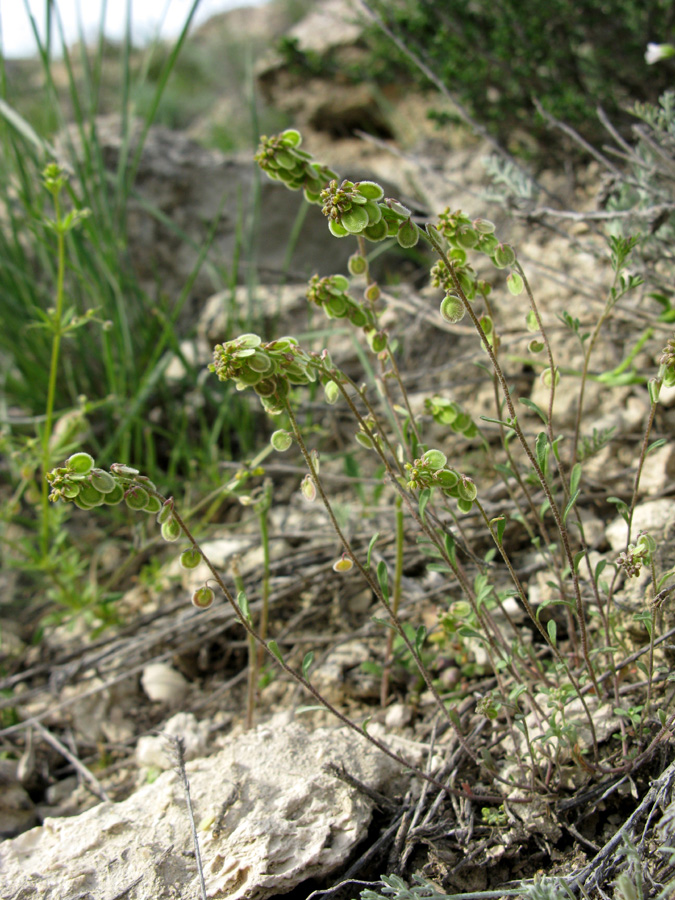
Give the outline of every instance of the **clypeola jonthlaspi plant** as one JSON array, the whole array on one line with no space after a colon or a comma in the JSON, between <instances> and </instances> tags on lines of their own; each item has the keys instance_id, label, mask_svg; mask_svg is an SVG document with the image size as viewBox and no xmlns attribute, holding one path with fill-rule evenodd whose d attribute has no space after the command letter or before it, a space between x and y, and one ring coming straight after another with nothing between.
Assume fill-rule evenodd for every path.
<instances>
[{"instance_id":1,"label":"clypeola jonthlaspi plant","mask_svg":"<svg viewBox=\"0 0 675 900\"><path fill-rule=\"evenodd\" d=\"M258 334L246 333L215 346L210 370L222 381L233 381L238 391L253 390L267 414L284 417L285 426L274 431L270 444L281 453L297 445L308 472L300 487L305 499L321 501L343 549L334 571L357 570L386 614L389 631L383 669L382 702L387 701L394 634L417 668L438 709L488 781L554 793L563 777L562 766L571 758L588 771L628 771L672 725L673 717L660 710L655 735L649 714L653 691L656 600L646 623L650 638L648 664L637 663L648 679L647 699L638 715L622 716L618 675L628 650L621 641L614 600L621 573L633 574L639 560L650 565L655 599L661 596L670 573L656 573L653 539L643 534L631 545L631 522L661 385L675 382L675 359L670 342L649 385L651 405L629 505L624 504L627 526L626 553L609 568L615 572L610 582L600 576L608 563L591 559L578 506L584 485L579 417L571 453L563 453L562 435L555 432L555 396L562 376L530 284L511 244L500 240L492 222L448 210L422 228L401 201L387 197L378 183L345 181L302 149L299 132L292 129L262 141L256 159L263 170L320 207L335 238L356 238L357 248L349 262L349 273L311 279L306 297L330 319L340 319L361 334L376 363L379 400L335 364L328 350L305 350L293 335L266 341ZM414 414L397 362L396 341L380 323L387 296L371 275L366 243L390 240L407 249L424 239L436 257L429 278L444 294L438 314L447 327L467 318L486 357L495 400L495 415L475 418L456 401L437 394L427 400L425 409L433 421L480 448L490 467L502 480L507 501L497 515L488 512L477 478L463 471L461 446L450 454L425 441L423 417ZM463 598L439 616L440 632L454 648L480 645L496 685L479 700L476 712L504 727L520 776L498 775L489 753L482 758L468 745L456 707L440 695L439 685L423 659L426 628L411 629L400 615L406 520L416 532L420 549L432 560L428 567L446 577L449 591L459 588ZM327 404L344 403L354 424L356 443L374 454L392 493L395 555L392 579L384 557L376 563L378 533L361 555L341 525L320 472L318 451L309 445L298 415L300 389L321 385ZM134 470L117 464L103 474L85 454L77 454L49 475L52 499L69 500L86 509L124 499L131 508L157 513L165 540L188 539L190 546L183 555L187 564L201 561L202 551L175 506ZM503 363L494 286L477 275L470 255L486 257L497 271L504 270L511 309L525 297L523 317L531 353L544 355L541 380L549 394L546 409L523 397L519 405L540 419L544 428L534 435L517 405ZM322 697L308 678L313 656L308 654L299 672L287 664L274 641L254 625L243 590L234 592L206 559L214 583L233 607L247 634L326 708L392 755L386 748ZM547 568L551 598L535 607L508 549L516 530L522 530ZM606 307L587 346L578 390L581 410L592 350L601 326L626 289L637 286L621 274L634 240L615 239L611 247L615 278ZM599 708L616 710L623 761L602 757L596 724ZM468 544L462 524L469 516L493 546L480 557ZM213 601L213 587L208 582L193 595L195 606L206 607ZM524 630L513 609L530 621Z\"/></svg>"}]
</instances>

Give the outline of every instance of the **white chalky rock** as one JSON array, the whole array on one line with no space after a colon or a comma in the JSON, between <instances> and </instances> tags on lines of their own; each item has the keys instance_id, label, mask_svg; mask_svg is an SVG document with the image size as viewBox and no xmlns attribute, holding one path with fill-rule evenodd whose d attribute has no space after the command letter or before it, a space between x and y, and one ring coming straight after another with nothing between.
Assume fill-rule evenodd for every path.
<instances>
[{"instance_id":1,"label":"white chalky rock","mask_svg":"<svg viewBox=\"0 0 675 900\"><path fill-rule=\"evenodd\" d=\"M311 733L294 722L283 726L264 726L231 740L220 753L187 763L192 803L196 820L208 898L259 900L288 891L305 879L320 878L340 866L365 835L371 818L373 802L323 768L328 762L344 765L350 774L380 792L403 771L399 766L363 740L346 730L319 729ZM103 803L74 818L46 819L43 825L0 845L0 895L7 900L63 900L83 896L109 898L127 892L137 900L194 900L200 893L184 791L179 776L171 769L121 803Z\"/></svg>"},{"instance_id":2,"label":"white chalky rock","mask_svg":"<svg viewBox=\"0 0 675 900\"><path fill-rule=\"evenodd\" d=\"M144 668L141 678L142 688L151 701L173 704L179 703L184 697L187 692L189 684L182 674L163 661L150 664Z\"/></svg>"},{"instance_id":3,"label":"white chalky rock","mask_svg":"<svg viewBox=\"0 0 675 900\"><path fill-rule=\"evenodd\" d=\"M162 769L168 769L175 765L175 759L171 749L173 742L167 741L167 737L179 737L183 743L186 760L190 760L204 755L208 741L209 727L208 721L198 722L194 714L181 712L175 715L159 728L157 735L150 735L139 738L135 754L137 764L142 767L152 767Z\"/></svg>"}]
</instances>

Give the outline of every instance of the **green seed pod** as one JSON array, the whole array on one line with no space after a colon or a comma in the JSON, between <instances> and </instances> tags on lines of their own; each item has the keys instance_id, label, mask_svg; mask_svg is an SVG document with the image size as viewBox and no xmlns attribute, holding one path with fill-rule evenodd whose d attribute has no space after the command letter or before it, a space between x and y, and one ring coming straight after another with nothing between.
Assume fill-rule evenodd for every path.
<instances>
[{"instance_id":1,"label":"green seed pod","mask_svg":"<svg viewBox=\"0 0 675 900\"><path fill-rule=\"evenodd\" d=\"M375 303L380 297L381 293L378 284L374 282L368 286L364 292L364 298L370 303Z\"/></svg>"},{"instance_id":2,"label":"green seed pod","mask_svg":"<svg viewBox=\"0 0 675 900\"><path fill-rule=\"evenodd\" d=\"M256 351L253 356L247 360L247 366L254 371L263 374L270 372L274 368L274 364L270 358L265 353L260 351Z\"/></svg>"},{"instance_id":3,"label":"green seed pod","mask_svg":"<svg viewBox=\"0 0 675 900\"><path fill-rule=\"evenodd\" d=\"M445 296L440 306L440 313L442 318L447 322L451 324L455 324L461 321L464 316L466 311L463 303L459 295L453 292L449 292Z\"/></svg>"},{"instance_id":4,"label":"green seed pod","mask_svg":"<svg viewBox=\"0 0 675 900\"><path fill-rule=\"evenodd\" d=\"M80 489L80 483L70 483L64 485L61 489L63 497L67 500L73 500L79 495Z\"/></svg>"},{"instance_id":5,"label":"green seed pod","mask_svg":"<svg viewBox=\"0 0 675 900\"><path fill-rule=\"evenodd\" d=\"M289 449L292 444L292 436L288 431L281 429L277 430L271 435L270 442L273 448L278 452L284 452Z\"/></svg>"},{"instance_id":6,"label":"green seed pod","mask_svg":"<svg viewBox=\"0 0 675 900\"><path fill-rule=\"evenodd\" d=\"M358 234L364 230L369 224L369 217L367 212L362 206L352 206L352 208L340 216L340 223L347 232L354 234Z\"/></svg>"},{"instance_id":7,"label":"green seed pod","mask_svg":"<svg viewBox=\"0 0 675 900\"><path fill-rule=\"evenodd\" d=\"M362 432L357 432L355 435L355 440L362 446L367 449L372 450L374 446L372 441L370 437L366 434Z\"/></svg>"},{"instance_id":8,"label":"green seed pod","mask_svg":"<svg viewBox=\"0 0 675 900\"><path fill-rule=\"evenodd\" d=\"M368 267L367 261L360 253L356 253L349 257L348 264L349 273L355 276L362 275L367 271Z\"/></svg>"},{"instance_id":9,"label":"green seed pod","mask_svg":"<svg viewBox=\"0 0 675 900\"><path fill-rule=\"evenodd\" d=\"M348 316L351 323L355 326L360 328L365 326L368 322L368 318L365 312L358 306L354 305L350 305Z\"/></svg>"},{"instance_id":10,"label":"green seed pod","mask_svg":"<svg viewBox=\"0 0 675 900\"><path fill-rule=\"evenodd\" d=\"M386 239L389 231L387 223L383 220L381 220L375 224L371 225L364 229L363 234L370 242L379 242Z\"/></svg>"},{"instance_id":11,"label":"green seed pod","mask_svg":"<svg viewBox=\"0 0 675 900\"><path fill-rule=\"evenodd\" d=\"M93 486L103 494L107 494L113 491L117 483L109 473L102 469L96 468L91 470L90 477L90 481Z\"/></svg>"},{"instance_id":12,"label":"green seed pod","mask_svg":"<svg viewBox=\"0 0 675 900\"><path fill-rule=\"evenodd\" d=\"M106 505L118 505L124 498L124 488L120 484L116 484L114 490L103 495L103 503Z\"/></svg>"},{"instance_id":13,"label":"green seed pod","mask_svg":"<svg viewBox=\"0 0 675 900\"><path fill-rule=\"evenodd\" d=\"M553 382L553 378L550 367L543 370L540 376L541 383L546 387L549 388L551 387ZM555 372L555 386L557 387L559 383L560 379L560 374L558 369L556 367Z\"/></svg>"},{"instance_id":14,"label":"green seed pod","mask_svg":"<svg viewBox=\"0 0 675 900\"><path fill-rule=\"evenodd\" d=\"M491 256L494 252L498 245L498 241L494 234L488 234L486 235L480 235L476 248L479 251Z\"/></svg>"},{"instance_id":15,"label":"green seed pod","mask_svg":"<svg viewBox=\"0 0 675 900\"><path fill-rule=\"evenodd\" d=\"M379 353L385 350L387 346L387 335L383 332L375 332L369 339L372 351L375 353Z\"/></svg>"},{"instance_id":16,"label":"green seed pod","mask_svg":"<svg viewBox=\"0 0 675 900\"><path fill-rule=\"evenodd\" d=\"M150 496L145 489L137 485L133 485L128 488L125 494L125 500L126 504L130 509L138 511L146 509Z\"/></svg>"},{"instance_id":17,"label":"green seed pod","mask_svg":"<svg viewBox=\"0 0 675 900\"><path fill-rule=\"evenodd\" d=\"M334 563L333 568L334 572L343 573L350 571L353 567L353 563L352 559L343 554L341 558Z\"/></svg>"},{"instance_id":18,"label":"green seed pod","mask_svg":"<svg viewBox=\"0 0 675 900\"><path fill-rule=\"evenodd\" d=\"M524 289L524 282L522 277L516 272L511 272L507 278L507 288L512 295L517 296L521 294Z\"/></svg>"},{"instance_id":19,"label":"green seed pod","mask_svg":"<svg viewBox=\"0 0 675 900\"><path fill-rule=\"evenodd\" d=\"M203 557L200 551L194 546L183 551L179 559L180 565L183 569L190 570L197 568L201 562Z\"/></svg>"},{"instance_id":20,"label":"green seed pod","mask_svg":"<svg viewBox=\"0 0 675 900\"><path fill-rule=\"evenodd\" d=\"M498 268L505 268L513 265L516 260L516 254L512 247L508 244L499 243L495 249L493 257L493 263Z\"/></svg>"},{"instance_id":21,"label":"green seed pod","mask_svg":"<svg viewBox=\"0 0 675 900\"><path fill-rule=\"evenodd\" d=\"M324 386L324 393L326 401L330 406L336 403L340 396L340 391L338 385L333 381L328 381Z\"/></svg>"},{"instance_id":22,"label":"green seed pod","mask_svg":"<svg viewBox=\"0 0 675 900\"><path fill-rule=\"evenodd\" d=\"M90 483L85 481L80 484L80 490L77 499L82 502L91 506L95 506L99 505L103 502L104 494L98 490Z\"/></svg>"},{"instance_id":23,"label":"green seed pod","mask_svg":"<svg viewBox=\"0 0 675 900\"><path fill-rule=\"evenodd\" d=\"M458 475L454 470L443 468L434 473L434 479L445 491L455 487L460 479Z\"/></svg>"},{"instance_id":24,"label":"green seed pod","mask_svg":"<svg viewBox=\"0 0 675 900\"><path fill-rule=\"evenodd\" d=\"M397 240L400 246L404 248L413 248L419 241L420 232L416 225L409 219L399 226L397 233Z\"/></svg>"},{"instance_id":25,"label":"green seed pod","mask_svg":"<svg viewBox=\"0 0 675 900\"><path fill-rule=\"evenodd\" d=\"M317 493L316 487L310 475L307 474L301 483L301 492L303 496L307 501L312 502L316 499Z\"/></svg>"},{"instance_id":26,"label":"green seed pod","mask_svg":"<svg viewBox=\"0 0 675 900\"><path fill-rule=\"evenodd\" d=\"M354 186L358 193L367 200L378 201L384 197L384 191L382 187L375 182L369 181L356 182Z\"/></svg>"},{"instance_id":27,"label":"green seed pod","mask_svg":"<svg viewBox=\"0 0 675 900\"><path fill-rule=\"evenodd\" d=\"M279 150L275 156L275 160L279 165L285 169L290 170L296 169L298 161L293 155L292 153L287 150Z\"/></svg>"},{"instance_id":28,"label":"green seed pod","mask_svg":"<svg viewBox=\"0 0 675 900\"><path fill-rule=\"evenodd\" d=\"M89 454L85 452L77 452L69 457L66 461L65 465L70 473L80 475L87 475L92 469L94 465L94 458Z\"/></svg>"},{"instance_id":29,"label":"green seed pod","mask_svg":"<svg viewBox=\"0 0 675 900\"><path fill-rule=\"evenodd\" d=\"M337 221L333 219L329 219L328 226L331 233L334 237L342 238L347 236L351 233L345 228Z\"/></svg>"},{"instance_id":30,"label":"green seed pod","mask_svg":"<svg viewBox=\"0 0 675 900\"><path fill-rule=\"evenodd\" d=\"M458 491L458 497L463 500L473 502L477 496L477 489L475 483L465 476L462 476L457 485Z\"/></svg>"},{"instance_id":31,"label":"green seed pod","mask_svg":"<svg viewBox=\"0 0 675 900\"><path fill-rule=\"evenodd\" d=\"M163 525L168 519L172 517L174 506L174 501L172 497L165 500L157 515L157 519L156 520L159 525Z\"/></svg>"},{"instance_id":32,"label":"green seed pod","mask_svg":"<svg viewBox=\"0 0 675 900\"><path fill-rule=\"evenodd\" d=\"M466 500L458 496L457 501L457 506L460 512L465 513L465 514L471 512L473 504L471 500Z\"/></svg>"},{"instance_id":33,"label":"green seed pod","mask_svg":"<svg viewBox=\"0 0 675 900\"><path fill-rule=\"evenodd\" d=\"M457 229L455 236L455 240L460 247L466 249L471 249L476 246L479 240L479 236L478 232L469 226L465 225Z\"/></svg>"},{"instance_id":34,"label":"green seed pod","mask_svg":"<svg viewBox=\"0 0 675 900\"><path fill-rule=\"evenodd\" d=\"M287 129L281 133L280 137L283 144L290 147L299 147L302 142L302 136L296 129Z\"/></svg>"},{"instance_id":35,"label":"green seed pod","mask_svg":"<svg viewBox=\"0 0 675 900\"><path fill-rule=\"evenodd\" d=\"M535 338L529 342L528 347L528 352L534 354L538 354L543 350L545 346L544 342L540 340Z\"/></svg>"},{"instance_id":36,"label":"green seed pod","mask_svg":"<svg viewBox=\"0 0 675 900\"><path fill-rule=\"evenodd\" d=\"M481 218L476 218L472 223L473 228L480 234L483 235L492 234L495 230L495 224L489 220Z\"/></svg>"},{"instance_id":37,"label":"green seed pod","mask_svg":"<svg viewBox=\"0 0 675 900\"><path fill-rule=\"evenodd\" d=\"M78 496L73 501L74 505L80 509L84 511L88 511L92 509L101 504L95 503L96 504L87 503Z\"/></svg>"},{"instance_id":38,"label":"green seed pod","mask_svg":"<svg viewBox=\"0 0 675 900\"><path fill-rule=\"evenodd\" d=\"M382 213L381 208L376 202L368 201L362 208L367 212L370 226L374 225L380 222L382 218Z\"/></svg>"},{"instance_id":39,"label":"green seed pod","mask_svg":"<svg viewBox=\"0 0 675 900\"><path fill-rule=\"evenodd\" d=\"M207 609L213 604L215 597L214 591L206 585L196 589L192 595L191 601L194 606L199 609Z\"/></svg>"},{"instance_id":40,"label":"green seed pod","mask_svg":"<svg viewBox=\"0 0 675 900\"><path fill-rule=\"evenodd\" d=\"M324 310L329 318L342 318L346 316L348 311L348 302L341 296L339 297L333 297L324 304Z\"/></svg>"},{"instance_id":41,"label":"green seed pod","mask_svg":"<svg viewBox=\"0 0 675 900\"><path fill-rule=\"evenodd\" d=\"M442 451L435 449L430 449L425 452L422 457L422 460L427 467L433 471L441 470L447 463L447 457Z\"/></svg>"},{"instance_id":42,"label":"green seed pod","mask_svg":"<svg viewBox=\"0 0 675 900\"><path fill-rule=\"evenodd\" d=\"M161 524L161 534L163 539L168 542L174 542L180 538L181 534L181 530L180 526L175 518L171 517Z\"/></svg>"},{"instance_id":43,"label":"green seed pod","mask_svg":"<svg viewBox=\"0 0 675 900\"><path fill-rule=\"evenodd\" d=\"M645 532L638 534L638 539L636 543L636 553L644 558L652 556L656 551L657 547L657 543L653 536Z\"/></svg>"},{"instance_id":44,"label":"green seed pod","mask_svg":"<svg viewBox=\"0 0 675 900\"><path fill-rule=\"evenodd\" d=\"M153 495L149 495L148 501L144 509L145 512L151 514L156 514L162 509L162 504L159 498Z\"/></svg>"},{"instance_id":45,"label":"green seed pod","mask_svg":"<svg viewBox=\"0 0 675 900\"><path fill-rule=\"evenodd\" d=\"M117 475L125 477L132 477L140 474L138 469L132 467L121 463L113 463L110 467L110 471L113 475Z\"/></svg>"}]
</instances>

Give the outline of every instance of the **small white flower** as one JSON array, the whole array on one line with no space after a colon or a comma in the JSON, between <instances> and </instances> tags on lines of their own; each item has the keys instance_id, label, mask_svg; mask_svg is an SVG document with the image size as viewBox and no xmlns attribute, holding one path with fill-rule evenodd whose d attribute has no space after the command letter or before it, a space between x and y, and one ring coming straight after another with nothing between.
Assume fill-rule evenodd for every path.
<instances>
[{"instance_id":1,"label":"small white flower","mask_svg":"<svg viewBox=\"0 0 675 900\"><path fill-rule=\"evenodd\" d=\"M651 65L664 59L675 56L675 47L671 44L664 44L648 43L645 58L647 64Z\"/></svg>"}]
</instances>

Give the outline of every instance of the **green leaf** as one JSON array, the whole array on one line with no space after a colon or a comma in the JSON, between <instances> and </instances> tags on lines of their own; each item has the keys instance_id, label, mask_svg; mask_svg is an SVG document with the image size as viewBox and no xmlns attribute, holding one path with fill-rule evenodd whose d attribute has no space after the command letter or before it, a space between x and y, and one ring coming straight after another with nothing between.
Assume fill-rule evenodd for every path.
<instances>
[{"instance_id":1,"label":"green leaf","mask_svg":"<svg viewBox=\"0 0 675 900\"><path fill-rule=\"evenodd\" d=\"M595 569L594 576L594 580L597 586L600 577L607 564L607 559L601 559L598 563Z\"/></svg>"},{"instance_id":2,"label":"green leaf","mask_svg":"<svg viewBox=\"0 0 675 900\"><path fill-rule=\"evenodd\" d=\"M496 529L496 533L497 541L500 546L502 545L502 540L506 525L506 519L503 515L490 520L490 524Z\"/></svg>"},{"instance_id":3,"label":"green leaf","mask_svg":"<svg viewBox=\"0 0 675 900\"><path fill-rule=\"evenodd\" d=\"M267 647L270 652L279 662L283 663L283 657L279 648L276 641L272 640L267 642Z\"/></svg>"},{"instance_id":4,"label":"green leaf","mask_svg":"<svg viewBox=\"0 0 675 900\"><path fill-rule=\"evenodd\" d=\"M251 618L248 600L246 595L244 591L239 591L237 595L237 604L241 610L242 614L247 622L251 622Z\"/></svg>"},{"instance_id":5,"label":"green leaf","mask_svg":"<svg viewBox=\"0 0 675 900\"><path fill-rule=\"evenodd\" d=\"M309 651L305 656L302 663L302 674L303 678L308 679L308 672L312 664L314 659L314 655L313 651Z\"/></svg>"},{"instance_id":6,"label":"green leaf","mask_svg":"<svg viewBox=\"0 0 675 900\"><path fill-rule=\"evenodd\" d=\"M555 647L556 645L557 630L557 626L555 620L551 619L547 624L547 632L552 645Z\"/></svg>"},{"instance_id":7,"label":"green leaf","mask_svg":"<svg viewBox=\"0 0 675 900\"><path fill-rule=\"evenodd\" d=\"M523 405L537 414L542 420L546 425L547 421L547 415L542 411L540 407L530 399L525 397L520 397L519 402Z\"/></svg>"},{"instance_id":8,"label":"green leaf","mask_svg":"<svg viewBox=\"0 0 675 900\"><path fill-rule=\"evenodd\" d=\"M367 554L365 570L369 570L370 568L371 555L374 548L376 542L379 536L379 531L372 536L372 537L369 543Z\"/></svg>"},{"instance_id":9,"label":"green leaf","mask_svg":"<svg viewBox=\"0 0 675 900\"><path fill-rule=\"evenodd\" d=\"M456 563L456 543L452 534L448 531L446 531L444 537L444 547L447 555L454 566Z\"/></svg>"},{"instance_id":10,"label":"green leaf","mask_svg":"<svg viewBox=\"0 0 675 900\"><path fill-rule=\"evenodd\" d=\"M573 559L574 571L577 575L579 571L579 565L586 555L586 550L581 550L576 553Z\"/></svg>"},{"instance_id":11,"label":"green leaf","mask_svg":"<svg viewBox=\"0 0 675 900\"><path fill-rule=\"evenodd\" d=\"M379 585L385 600L389 601L388 569L384 560L380 560L377 566L376 574Z\"/></svg>"},{"instance_id":12,"label":"green leaf","mask_svg":"<svg viewBox=\"0 0 675 900\"><path fill-rule=\"evenodd\" d=\"M361 727L363 731L365 735L368 733L368 726L373 716L369 716L362 722Z\"/></svg>"},{"instance_id":13,"label":"green leaf","mask_svg":"<svg viewBox=\"0 0 675 900\"><path fill-rule=\"evenodd\" d=\"M484 421L487 422L500 425L510 429L514 429L514 426L510 420L502 420L485 416L480 416L479 418Z\"/></svg>"},{"instance_id":14,"label":"green leaf","mask_svg":"<svg viewBox=\"0 0 675 900\"><path fill-rule=\"evenodd\" d=\"M414 643L417 654L420 655L427 635L427 630L424 625L420 625L417 629L415 635L415 639Z\"/></svg>"},{"instance_id":15,"label":"green leaf","mask_svg":"<svg viewBox=\"0 0 675 900\"><path fill-rule=\"evenodd\" d=\"M540 468L543 473L545 473L547 464L549 445L547 436L544 432L540 432L537 436L535 445L537 460Z\"/></svg>"},{"instance_id":16,"label":"green leaf","mask_svg":"<svg viewBox=\"0 0 675 900\"><path fill-rule=\"evenodd\" d=\"M396 631L396 627L393 622L387 619L380 617L372 616L370 620L377 624L382 625L393 631Z\"/></svg>"},{"instance_id":17,"label":"green leaf","mask_svg":"<svg viewBox=\"0 0 675 900\"><path fill-rule=\"evenodd\" d=\"M663 446L667 443L667 439L663 438L656 440L649 445L646 451L646 455L654 451Z\"/></svg>"},{"instance_id":18,"label":"green leaf","mask_svg":"<svg viewBox=\"0 0 675 900\"><path fill-rule=\"evenodd\" d=\"M418 503L420 518L424 521L426 507L431 497L432 492L430 488L424 488L420 493Z\"/></svg>"},{"instance_id":19,"label":"green leaf","mask_svg":"<svg viewBox=\"0 0 675 900\"><path fill-rule=\"evenodd\" d=\"M624 520L628 523L630 516L629 512L629 508L623 500L615 496L607 497L607 502L611 503L617 507L617 510Z\"/></svg>"},{"instance_id":20,"label":"green leaf","mask_svg":"<svg viewBox=\"0 0 675 900\"><path fill-rule=\"evenodd\" d=\"M580 490L577 489L570 498L564 510L562 519L564 525L566 522L566 520L570 512L573 508L580 494Z\"/></svg>"},{"instance_id":21,"label":"green leaf","mask_svg":"<svg viewBox=\"0 0 675 900\"><path fill-rule=\"evenodd\" d=\"M582 467L580 463L576 463L573 467L570 477L570 493L574 494L578 489L582 472Z\"/></svg>"}]
</instances>

